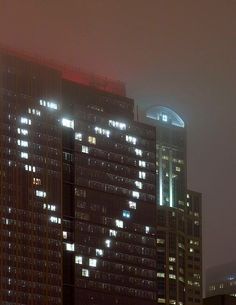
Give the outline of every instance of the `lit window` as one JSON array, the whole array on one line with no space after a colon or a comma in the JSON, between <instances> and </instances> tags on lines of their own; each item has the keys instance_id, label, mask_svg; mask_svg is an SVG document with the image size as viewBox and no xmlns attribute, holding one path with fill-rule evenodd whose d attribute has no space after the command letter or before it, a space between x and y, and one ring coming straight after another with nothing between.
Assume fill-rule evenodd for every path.
<instances>
[{"instance_id":1,"label":"lit window","mask_svg":"<svg viewBox=\"0 0 236 305\"><path fill-rule=\"evenodd\" d=\"M74 244L68 243L64 244L66 245L66 250L72 252L74 252L75 249Z\"/></svg>"},{"instance_id":2,"label":"lit window","mask_svg":"<svg viewBox=\"0 0 236 305\"><path fill-rule=\"evenodd\" d=\"M95 145L96 143L96 138L95 137L89 136L88 138L88 142Z\"/></svg>"},{"instance_id":3,"label":"lit window","mask_svg":"<svg viewBox=\"0 0 236 305\"><path fill-rule=\"evenodd\" d=\"M139 163L138 163L140 167L146 167L146 162L141 160L139 160Z\"/></svg>"},{"instance_id":4,"label":"lit window","mask_svg":"<svg viewBox=\"0 0 236 305\"><path fill-rule=\"evenodd\" d=\"M89 152L89 148L86 146L82 145L82 153L84 153L88 154Z\"/></svg>"},{"instance_id":5,"label":"lit window","mask_svg":"<svg viewBox=\"0 0 236 305\"><path fill-rule=\"evenodd\" d=\"M169 257L169 262L175 262L176 260L176 258L174 257Z\"/></svg>"},{"instance_id":6,"label":"lit window","mask_svg":"<svg viewBox=\"0 0 236 305\"><path fill-rule=\"evenodd\" d=\"M138 199L140 196L139 192L135 191L132 191L132 195L133 197Z\"/></svg>"},{"instance_id":7,"label":"lit window","mask_svg":"<svg viewBox=\"0 0 236 305\"><path fill-rule=\"evenodd\" d=\"M109 231L109 235L115 237L117 236L117 231L115 230L110 229Z\"/></svg>"},{"instance_id":8,"label":"lit window","mask_svg":"<svg viewBox=\"0 0 236 305\"><path fill-rule=\"evenodd\" d=\"M146 173L141 171L139 171L139 178L142 179L146 179Z\"/></svg>"},{"instance_id":9,"label":"lit window","mask_svg":"<svg viewBox=\"0 0 236 305\"><path fill-rule=\"evenodd\" d=\"M80 264L80 266L83 262L83 260L82 256L75 256L75 262L76 264Z\"/></svg>"},{"instance_id":10,"label":"lit window","mask_svg":"<svg viewBox=\"0 0 236 305\"><path fill-rule=\"evenodd\" d=\"M136 209L136 202L130 201L129 202L129 208L132 209Z\"/></svg>"},{"instance_id":11,"label":"lit window","mask_svg":"<svg viewBox=\"0 0 236 305\"><path fill-rule=\"evenodd\" d=\"M176 275L172 274L169 274L169 278L172 279L176 279Z\"/></svg>"},{"instance_id":12,"label":"lit window","mask_svg":"<svg viewBox=\"0 0 236 305\"><path fill-rule=\"evenodd\" d=\"M117 128L121 130L126 130L126 124L121 122L110 120L109 121L109 125L115 128Z\"/></svg>"},{"instance_id":13,"label":"lit window","mask_svg":"<svg viewBox=\"0 0 236 305\"><path fill-rule=\"evenodd\" d=\"M74 129L74 120L71 120L64 118L62 120L62 124L65 128L66 127Z\"/></svg>"},{"instance_id":14,"label":"lit window","mask_svg":"<svg viewBox=\"0 0 236 305\"><path fill-rule=\"evenodd\" d=\"M135 148L135 152L137 156L142 156L142 150L141 149Z\"/></svg>"},{"instance_id":15,"label":"lit window","mask_svg":"<svg viewBox=\"0 0 236 305\"><path fill-rule=\"evenodd\" d=\"M23 124L31 125L31 120L25 117L21 117L20 122Z\"/></svg>"},{"instance_id":16,"label":"lit window","mask_svg":"<svg viewBox=\"0 0 236 305\"><path fill-rule=\"evenodd\" d=\"M123 214L122 212L123 217L128 218L130 218L130 212L126 210L123 210Z\"/></svg>"},{"instance_id":17,"label":"lit window","mask_svg":"<svg viewBox=\"0 0 236 305\"><path fill-rule=\"evenodd\" d=\"M63 239L67 239L68 235L69 234L65 231L63 231Z\"/></svg>"},{"instance_id":18,"label":"lit window","mask_svg":"<svg viewBox=\"0 0 236 305\"><path fill-rule=\"evenodd\" d=\"M135 186L140 189L142 189L142 183L139 181L135 181Z\"/></svg>"},{"instance_id":19,"label":"lit window","mask_svg":"<svg viewBox=\"0 0 236 305\"><path fill-rule=\"evenodd\" d=\"M46 101L41 99L40 100L40 105L46 107Z\"/></svg>"},{"instance_id":20,"label":"lit window","mask_svg":"<svg viewBox=\"0 0 236 305\"><path fill-rule=\"evenodd\" d=\"M36 167L34 166L29 165L25 165L24 167L26 171L31 171L29 172L33 171L31 172L36 172Z\"/></svg>"},{"instance_id":21,"label":"lit window","mask_svg":"<svg viewBox=\"0 0 236 305\"><path fill-rule=\"evenodd\" d=\"M115 222L117 227L122 228L123 228L123 221L121 220L116 220Z\"/></svg>"},{"instance_id":22,"label":"lit window","mask_svg":"<svg viewBox=\"0 0 236 305\"><path fill-rule=\"evenodd\" d=\"M26 159L28 159L28 153L24 152L21 152L21 158Z\"/></svg>"},{"instance_id":23,"label":"lit window","mask_svg":"<svg viewBox=\"0 0 236 305\"><path fill-rule=\"evenodd\" d=\"M150 231L150 227L149 226L145 226L145 232L147 235Z\"/></svg>"},{"instance_id":24,"label":"lit window","mask_svg":"<svg viewBox=\"0 0 236 305\"><path fill-rule=\"evenodd\" d=\"M89 259L89 266L92 267L96 267L97 265L97 259Z\"/></svg>"},{"instance_id":25,"label":"lit window","mask_svg":"<svg viewBox=\"0 0 236 305\"><path fill-rule=\"evenodd\" d=\"M58 109L58 105L54 102L47 102L47 107L52 109L57 110Z\"/></svg>"},{"instance_id":26,"label":"lit window","mask_svg":"<svg viewBox=\"0 0 236 305\"><path fill-rule=\"evenodd\" d=\"M28 141L19 140L19 138L17 141L18 145L24 147L28 147Z\"/></svg>"},{"instance_id":27,"label":"lit window","mask_svg":"<svg viewBox=\"0 0 236 305\"><path fill-rule=\"evenodd\" d=\"M105 240L105 243L106 247L110 248L111 244L111 240L107 240L109 239Z\"/></svg>"},{"instance_id":28,"label":"lit window","mask_svg":"<svg viewBox=\"0 0 236 305\"><path fill-rule=\"evenodd\" d=\"M40 105L46 107L50 108L51 109L57 110L58 109L58 105L54 102L48 101L46 101L42 99L40 99Z\"/></svg>"},{"instance_id":29,"label":"lit window","mask_svg":"<svg viewBox=\"0 0 236 305\"><path fill-rule=\"evenodd\" d=\"M41 112L39 110L35 109L33 109L29 108L28 111L29 114L38 115L36 116L41 116Z\"/></svg>"},{"instance_id":30,"label":"lit window","mask_svg":"<svg viewBox=\"0 0 236 305\"><path fill-rule=\"evenodd\" d=\"M103 250L101 249L96 249L96 256L103 256Z\"/></svg>"},{"instance_id":31,"label":"lit window","mask_svg":"<svg viewBox=\"0 0 236 305\"><path fill-rule=\"evenodd\" d=\"M52 223L56 223L60 224L61 222L61 218L58 218L54 216L52 216L51 215L50 220Z\"/></svg>"},{"instance_id":32,"label":"lit window","mask_svg":"<svg viewBox=\"0 0 236 305\"><path fill-rule=\"evenodd\" d=\"M168 118L166 114L162 114L162 121L167 122L168 120Z\"/></svg>"},{"instance_id":33,"label":"lit window","mask_svg":"<svg viewBox=\"0 0 236 305\"><path fill-rule=\"evenodd\" d=\"M161 272L157 273L157 277L161 278L165 278L165 273L159 273Z\"/></svg>"},{"instance_id":34,"label":"lit window","mask_svg":"<svg viewBox=\"0 0 236 305\"><path fill-rule=\"evenodd\" d=\"M105 129L103 129L99 127L95 127L94 129L96 134L104 135L109 138L110 136L110 131Z\"/></svg>"},{"instance_id":35,"label":"lit window","mask_svg":"<svg viewBox=\"0 0 236 305\"><path fill-rule=\"evenodd\" d=\"M75 139L79 141L82 141L82 134L80 133L75 133Z\"/></svg>"},{"instance_id":36,"label":"lit window","mask_svg":"<svg viewBox=\"0 0 236 305\"><path fill-rule=\"evenodd\" d=\"M18 134L27 135L28 135L28 130L19 128L17 128L17 130Z\"/></svg>"},{"instance_id":37,"label":"lit window","mask_svg":"<svg viewBox=\"0 0 236 305\"><path fill-rule=\"evenodd\" d=\"M46 192L38 190L36 190L36 196L39 197L45 198L46 196Z\"/></svg>"},{"instance_id":38,"label":"lit window","mask_svg":"<svg viewBox=\"0 0 236 305\"><path fill-rule=\"evenodd\" d=\"M181 168L180 167L176 167L176 171L179 172L181 171Z\"/></svg>"},{"instance_id":39,"label":"lit window","mask_svg":"<svg viewBox=\"0 0 236 305\"><path fill-rule=\"evenodd\" d=\"M36 185L41 185L41 179L37 178L33 178L33 184Z\"/></svg>"},{"instance_id":40,"label":"lit window","mask_svg":"<svg viewBox=\"0 0 236 305\"><path fill-rule=\"evenodd\" d=\"M126 141L127 142L128 142L135 145L137 142L137 138L136 138L132 136L126 135L126 139L125 137Z\"/></svg>"},{"instance_id":41,"label":"lit window","mask_svg":"<svg viewBox=\"0 0 236 305\"><path fill-rule=\"evenodd\" d=\"M87 269L82 269L82 276L85 277L89 277L89 270Z\"/></svg>"}]
</instances>

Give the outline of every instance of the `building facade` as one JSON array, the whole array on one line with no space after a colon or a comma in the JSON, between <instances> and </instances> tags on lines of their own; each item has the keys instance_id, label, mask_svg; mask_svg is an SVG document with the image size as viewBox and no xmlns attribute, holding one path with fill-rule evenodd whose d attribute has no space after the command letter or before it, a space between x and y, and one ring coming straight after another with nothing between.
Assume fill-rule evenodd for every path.
<instances>
[{"instance_id":1,"label":"building facade","mask_svg":"<svg viewBox=\"0 0 236 305\"><path fill-rule=\"evenodd\" d=\"M204 298L203 303L205 305L235 305L236 303L236 298L228 295L217 295L215 296Z\"/></svg>"},{"instance_id":2,"label":"building facade","mask_svg":"<svg viewBox=\"0 0 236 305\"><path fill-rule=\"evenodd\" d=\"M201 196L197 193L187 192L186 165L186 128L180 117L172 111L164 107L151 108L141 123L134 119L134 102L125 96L125 89L122 83L93 76L57 65L40 61L11 51L0 50L0 197L1 201L0 244L0 303L4 305L48 304L53 305L68 304L77 305L136 304L173 304L180 305L201 304Z\"/></svg>"},{"instance_id":3,"label":"building facade","mask_svg":"<svg viewBox=\"0 0 236 305\"><path fill-rule=\"evenodd\" d=\"M229 295L233 297L236 297L236 262L234 261L229 263L209 268L206 273L206 296L209 297L219 295Z\"/></svg>"}]
</instances>

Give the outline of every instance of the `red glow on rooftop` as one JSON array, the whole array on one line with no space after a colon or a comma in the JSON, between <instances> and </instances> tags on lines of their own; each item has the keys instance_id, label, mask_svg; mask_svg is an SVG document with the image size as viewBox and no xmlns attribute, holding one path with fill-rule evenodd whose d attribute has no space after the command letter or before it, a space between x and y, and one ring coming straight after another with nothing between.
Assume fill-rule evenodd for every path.
<instances>
[{"instance_id":1,"label":"red glow on rooftop","mask_svg":"<svg viewBox=\"0 0 236 305\"><path fill-rule=\"evenodd\" d=\"M4 52L4 53L12 55L21 59L45 66L51 68L60 72L63 79L67 80L83 85L95 88L106 92L111 93L122 96L126 96L125 84L119 81L117 81L92 73L87 72L71 66L55 62L52 60L47 59L40 56L36 56L24 51L20 51L12 48L4 47L0 46L0 51Z\"/></svg>"}]
</instances>

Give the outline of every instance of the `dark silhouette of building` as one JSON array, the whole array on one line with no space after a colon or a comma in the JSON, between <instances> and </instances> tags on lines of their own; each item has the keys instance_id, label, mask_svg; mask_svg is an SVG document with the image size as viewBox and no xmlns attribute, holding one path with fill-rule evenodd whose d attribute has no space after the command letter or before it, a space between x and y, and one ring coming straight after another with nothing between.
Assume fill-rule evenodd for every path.
<instances>
[{"instance_id":1,"label":"dark silhouette of building","mask_svg":"<svg viewBox=\"0 0 236 305\"><path fill-rule=\"evenodd\" d=\"M218 295L214 296L208 297L203 300L203 305L235 305L236 303L236 298L228 295Z\"/></svg>"},{"instance_id":2,"label":"dark silhouette of building","mask_svg":"<svg viewBox=\"0 0 236 305\"><path fill-rule=\"evenodd\" d=\"M168 108L158 107L150 109L141 123L134 119L134 102L125 96L125 88L123 84L52 63L1 49L0 56L0 195L1 200L0 257L0 304L5 305L33 304L42 305L104 305L109 304L132 305L173 304L180 305L201 304L201 195L194 192L186 192L186 135L185 124L179 116Z\"/></svg>"}]
</instances>

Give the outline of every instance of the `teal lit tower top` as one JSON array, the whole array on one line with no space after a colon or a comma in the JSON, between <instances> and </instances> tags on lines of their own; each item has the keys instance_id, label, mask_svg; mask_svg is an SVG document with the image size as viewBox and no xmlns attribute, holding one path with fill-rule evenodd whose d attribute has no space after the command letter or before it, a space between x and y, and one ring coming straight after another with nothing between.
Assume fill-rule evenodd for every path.
<instances>
[{"instance_id":1,"label":"teal lit tower top","mask_svg":"<svg viewBox=\"0 0 236 305\"><path fill-rule=\"evenodd\" d=\"M171 125L184 128L185 127L185 123L184 122L179 115L172 110L166 107L162 106L154 106L150 108L149 108L146 114L147 117L152 119L155 120L171 124Z\"/></svg>"},{"instance_id":2,"label":"teal lit tower top","mask_svg":"<svg viewBox=\"0 0 236 305\"><path fill-rule=\"evenodd\" d=\"M156 126L156 152L157 196L157 204L161 206L166 206L178 208L184 210L186 194L186 136L185 123L179 115L169 108L161 106L153 106L147 110L146 117L149 123Z\"/></svg>"}]
</instances>

